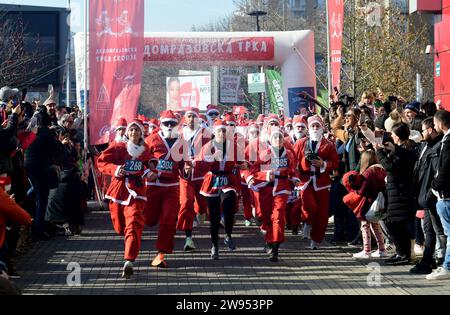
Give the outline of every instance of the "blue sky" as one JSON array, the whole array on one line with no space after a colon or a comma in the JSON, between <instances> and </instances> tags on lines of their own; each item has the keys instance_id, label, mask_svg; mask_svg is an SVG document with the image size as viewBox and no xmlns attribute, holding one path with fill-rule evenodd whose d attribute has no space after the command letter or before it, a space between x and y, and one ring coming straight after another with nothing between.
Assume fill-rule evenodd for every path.
<instances>
[{"instance_id":1,"label":"blue sky","mask_svg":"<svg viewBox=\"0 0 450 315\"><path fill-rule=\"evenodd\" d=\"M145 31L150 32L161 32L190 31L194 24L198 26L205 25L233 12L235 8L232 0L145 0ZM45 6L67 7L67 0L0 0L0 3ZM82 16L84 13L84 0L71 0L71 6L75 15L77 11L81 11L81 19L73 22L73 32L82 31L84 26Z\"/></svg>"}]
</instances>

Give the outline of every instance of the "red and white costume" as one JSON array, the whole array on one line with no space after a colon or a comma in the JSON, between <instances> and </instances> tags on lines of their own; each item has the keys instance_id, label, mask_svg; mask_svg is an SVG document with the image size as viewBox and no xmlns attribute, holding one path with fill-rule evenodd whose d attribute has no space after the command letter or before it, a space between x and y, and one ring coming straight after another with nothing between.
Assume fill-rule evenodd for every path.
<instances>
[{"instance_id":1,"label":"red and white costume","mask_svg":"<svg viewBox=\"0 0 450 315\"><path fill-rule=\"evenodd\" d=\"M134 145L130 140L126 143L120 142L114 142L102 153L98 159L98 168L103 174L111 176L111 182L106 192L105 198L110 200L109 206L112 222L115 230L118 234L125 235L125 260L135 261L140 249L142 232L144 227L144 210L147 199L146 189L143 178L148 171L148 163L151 158L150 152L148 146L143 142L139 145ZM132 175L121 176L119 172L122 167L128 161L138 161L142 163L142 169ZM143 128L140 122L133 122L128 125L127 130L133 125L138 125L143 135Z\"/></svg>"},{"instance_id":2,"label":"red and white costume","mask_svg":"<svg viewBox=\"0 0 450 315\"><path fill-rule=\"evenodd\" d=\"M329 192L331 185L330 173L338 167L339 158L334 144L322 136L313 151L311 138L304 138L297 142L295 146L296 155L299 162L299 173L301 182L302 214L302 220L306 223L311 226L311 232L310 239L317 243L321 243L325 234L328 222L329 198ZM314 167L306 158L306 152L314 152L325 162L321 168ZM319 116L313 116L308 119L308 126L311 134L311 125L319 122L323 129L323 122Z\"/></svg>"},{"instance_id":3,"label":"red and white costume","mask_svg":"<svg viewBox=\"0 0 450 315\"><path fill-rule=\"evenodd\" d=\"M152 171L158 175L155 181L146 180L148 202L145 208L145 223L150 226L155 226L159 221L159 226L158 237L156 245L157 250L161 253L172 253L174 246L174 237L176 229L177 218L180 206L180 194L179 181L180 175L183 176L183 171L185 162L190 161L186 151L187 145L180 136L171 140L166 138L162 130L157 133L152 135L145 140L148 145L152 156ZM168 110L161 113L161 123L168 121L172 121L178 124L178 119L172 111ZM168 142L173 142L172 147Z\"/></svg>"},{"instance_id":4,"label":"red and white costume","mask_svg":"<svg viewBox=\"0 0 450 315\"><path fill-rule=\"evenodd\" d=\"M284 147L280 150L282 151L281 156L274 147L270 146L260 152L257 160L251 166L246 177L247 184L253 179L254 183L250 188L257 192L259 206L261 211L264 230L266 230L266 242L270 244L284 242L285 214L286 205L288 198L291 194L291 181L295 180L298 181L295 170L296 166L294 153ZM283 136L283 131L275 129L272 133L271 138L277 134ZM272 173L275 178L273 182L269 177Z\"/></svg>"},{"instance_id":5,"label":"red and white costume","mask_svg":"<svg viewBox=\"0 0 450 315\"><path fill-rule=\"evenodd\" d=\"M196 214L202 214L206 213L207 209L206 199L200 193L204 177L208 170L201 164L197 164L193 169L191 175L187 178L180 178L180 209L178 216L177 229L183 231L192 230L194 219ZM181 131L181 135L183 139L188 145L189 155L192 160L199 156L202 149L211 139L211 135L206 129L199 127L197 129L193 130L186 126ZM187 113L193 113L198 117L199 113L197 108L192 108L185 112Z\"/></svg>"}]
</instances>

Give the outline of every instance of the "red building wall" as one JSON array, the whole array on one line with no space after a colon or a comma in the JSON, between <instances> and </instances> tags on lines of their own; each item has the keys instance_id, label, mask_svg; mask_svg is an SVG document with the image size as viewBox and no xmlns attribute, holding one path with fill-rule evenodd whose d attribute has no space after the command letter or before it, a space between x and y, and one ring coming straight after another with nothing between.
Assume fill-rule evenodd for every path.
<instances>
[{"instance_id":1,"label":"red building wall","mask_svg":"<svg viewBox=\"0 0 450 315\"><path fill-rule=\"evenodd\" d=\"M450 0L442 0L442 12L441 19L437 16L435 26L435 101L441 100L441 104L448 110L450 110ZM440 77L436 76L436 64L440 61Z\"/></svg>"}]
</instances>

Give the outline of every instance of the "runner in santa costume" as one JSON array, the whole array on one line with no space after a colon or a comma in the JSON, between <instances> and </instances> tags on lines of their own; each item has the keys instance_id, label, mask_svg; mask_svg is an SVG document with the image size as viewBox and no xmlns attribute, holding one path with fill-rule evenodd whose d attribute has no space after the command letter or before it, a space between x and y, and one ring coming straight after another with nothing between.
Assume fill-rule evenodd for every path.
<instances>
[{"instance_id":1,"label":"runner in santa costume","mask_svg":"<svg viewBox=\"0 0 450 315\"><path fill-rule=\"evenodd\" d=\"M296 160L293 152L289 150L285 147L284 133L281 129L273 128L269 140L270 146L266 149L260 152L257 160L251 166L249 172L250 175L246 177L247 184L253 189L258 191L258 196L262 214L263 224L267 232L265 235L266 245L271 261L278 262L278 255L279 245L284 242L285 238L284 234L285 224L285 209L288 198L291 194L291 182L299 183L300 181L296 175Z\"/></svg>"},{"instance_id":2,"label":"runner in santa costume","mask_svg":"<svg viewBox=\"0 0 450 315\"><path fill-rule=\"evenodd\" d=\"M284 127L284 131L289 134L292 132L293 128L293 122L292 118L287 118L287 120L285 122Z\"/></svg>"},{"instance_id":3,"label":"runner in santa costume","mask_svg":"<svg viewBox=\"0 0 450 315\"><path fill-rule=\"evenodd\" d=\"M210 214L210 229L212 245L211 254L211 258L215 260L219 258L218 239L221 211L222 210L224 214L226 236L224 242L230 250L234 250L236 247L232 238L232 233L237 194L239 189L239 182L235 180L238 172L239 156L239 152L243 152L244 148L239 146L234 140L232 135L228 132L227 127L225 122L221 120L216 120L213 127L214 138L203 147L200 156L194 160L194 168L199 167L205 167L207 170L200 193L205 196Z\"/></svg>"},{"instance_id":4,"label":"runner in santa costume","mask_svg":"<svg viewBox=\"0 0 450 315\"><path fill-rule=\"evenodd\" d=\"M334 143L331 142L323 137L324 127L322 119L318 115L308 118L309 138L303 138L296 143L295 147L297 158L299 162L299 171L301 183L302 213L302 220L305 222L302 236L311 239L310 249L317 249L318 244L322 242L325 234L328 222L329 196L329 192L331 185L330 173L338 167L339 159Z\"/></svg>"},{"instance_id":5,"label":"runner in santa costume","mask_svg":"<svg viewBox=\"0 0 450 315\"><path fill-rule=\"evenodd\" d=\"M179 120L172 110L167 110L162 112L160 117L161 125L161 131L148 137L146 140L153 158L150 162L150 167L152 174L151 178L146 180L148 201L145 208L145 223L151 227L159 223L158 239L156 245L158 253L152 262L152 266L166 268L165 254L169 254L173 252L178 213L180 208L180 176L184 178L190 177L191 165L189 156L186 151L187 145L179 134L177 128Z\"/></svg>"},{"instance_id":6,"label":"runner in santa costume","mask_svg":"<svg viewBox=\"0 0 450 315\"><path fill-rule=\"evenodd\" d=\"M186 251L195 249L195 244L192 238L192 232L194 221L196 214L206 214L207 208L205 197L199 193L202 186L204 177L206 173L205 169L199 165L193 169L189 178L180 178L180 210L178 214L177 230L185 231L186 239L184 249ZM193 160L200 154L202 147L208 143L211 139L211 134L199 125L199 110L196 108L188 108L185 113L185 119L186 125L182 130L181 135L188 145L190 158Z\"/></svg>"},{"instance_id":7,"label":"runner in santa costume","mask_svg":"<svg viewBox=\"0 0 450 315\"><path fill-rule=\"evenodd\" d=\"M142 121L144 129L144 139L149 136L150 132L149 131L148 118L144 115L138 115L138 119Z\"/></svg>"},{"instance_id":8,"label":"runner in santa costume","mask_svg":"<svg viewBox=\"0 0 450 315\"><path fill-rule=\"evenodd\" d=\"M292 193L288 200L286 208L286 228L291 230L293 235L298 235L298 232L301 221L301 200L298 189L292 186ZM307 122L304 116L295 116L293 122L293 126L292 130L289 135L286 139L294 146L296 142L303 138L307 136Z\"/></svg>"},{"instance_id":9,"label":"runner in santa costume","mask_svg":"<svg viewBox=\"0 0 450 315\"><path fill-rule=\"evenodd\" d=\"M211 128L213 128L214 122L220 116L220 112L218 106L211 104L210 103L207 107L206 115L207 119L207 125Z\"/></svg>"},{"instance_id":10,"label":"runner in santa costume","mask_svg":"<svg viewBox=\"0 0 450 315\"><path fill-rule=\"evenodd\" d=\"M127 123L126 119L124 117L120 117L118 120L114 132L115 130L116 135L115 136L115 142L127 142L128 140L128 138L126 136L126 129L128 124Z\"/></svg>"},{"instance_id":11,"label":"runner in santa costume","mask_svg":"<svg viewBox=\"0 0 450 315\"><path fill-rule=\"evenodd\" d=\"M252 226L252 219L254 215L253 213L255 208L254 197L253 191L247 187L248 185L245 179L245 170L240 170L241 184L241 192L243 200L244 216L244 222L245 226ZM246 148L249 143L258 139L259 135L259 129L256 123L250 123L247 129L247 133Z\"/></svg>"},{"instance_id":12,"label":"runner in santa costume","mask_svg":"<svg viewBox=\"0 0 450 315\"><path fill-rule=\"evenodd\" d=\"M149 128L149 133L150 135L159 132L159 123L158 119L154 118L152 118L148 120L147 124Z\"/></svg>"},{"instance_id":13,"label":"runner in santa costume","mask_svg":"<svg viewBox=\"0 0 450 315\"><path fill-rule=\"evenodd\" d=\"M148 163L151 158L150 151L143 139L144 128L139 120L135 120L127 126L126 133L128 140L126 143L122 142L113 142L100 156L98 160L98 167L101 172L112 177L112 179L106 194L105 198L110 200L109 207L112 221L115 231L121 235L125 234L125 252L124 256L125 262L123 269L122 277L129 278L133 273L133 263L137 257L141 246L141 237L144 227L144 210L147 199L144 179L148 174Z\"/></svg>"}]
</instances>

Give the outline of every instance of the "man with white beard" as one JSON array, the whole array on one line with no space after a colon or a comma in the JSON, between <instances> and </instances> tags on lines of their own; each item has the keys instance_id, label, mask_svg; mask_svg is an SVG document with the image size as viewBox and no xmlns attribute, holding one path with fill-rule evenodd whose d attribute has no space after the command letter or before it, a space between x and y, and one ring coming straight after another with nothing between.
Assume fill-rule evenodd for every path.
<instances>
[{"instance_id":1,"label":"man with white beard","mask_svg":"<svg viewBox=\"0 0 450 315\"><path fill-rule=\"evenodd\" d=\"M301 212L302 221L305 222L303 232L303 237L311 239L310 249L317 249L324 238L328 222L328 215L331 180L329 174L334 170L338 168L339 158L334 143L324 138L324 124L320 116L316 115L308 118L309 138L304 138L297 142L295 146L295 150L299 167L301 186L300 185L302 204Z\"/></svg>"},{"instance_id":2,"label":"man with white beard","mask_svg":"<svg viewBox=\"0 0 450 315\"><path fill-rule=\"evenodd\" d=\"M115 132L116 133L114 141L118 143L123 142L127 143L128 139L126 136L126 133L127 123L126 119L122 117L120 117L116 125Z\"/></svg>"},{"instance_id":3,"label":"man with white beard","mask_svg":"<svg viewBox=\"0 0 450 315\"><path fill-rule=\"evenodd\" d=\"M145 223L149 226L153 226L159 223L158 239L156 245L158 253L152 262L152 266L166 268L165 255L173 252L178 213L180 208L180 177L187 178L191 175L192 167L189 155L186 149L189 147L183 138L179 135L177 126L180 122L172 110L166 110L161 113L161 131L150 136L145 140L149 147L152 158L150 165L151 174L146 180L148 201L145 208Z\"/></svg>"}]
</instances>

